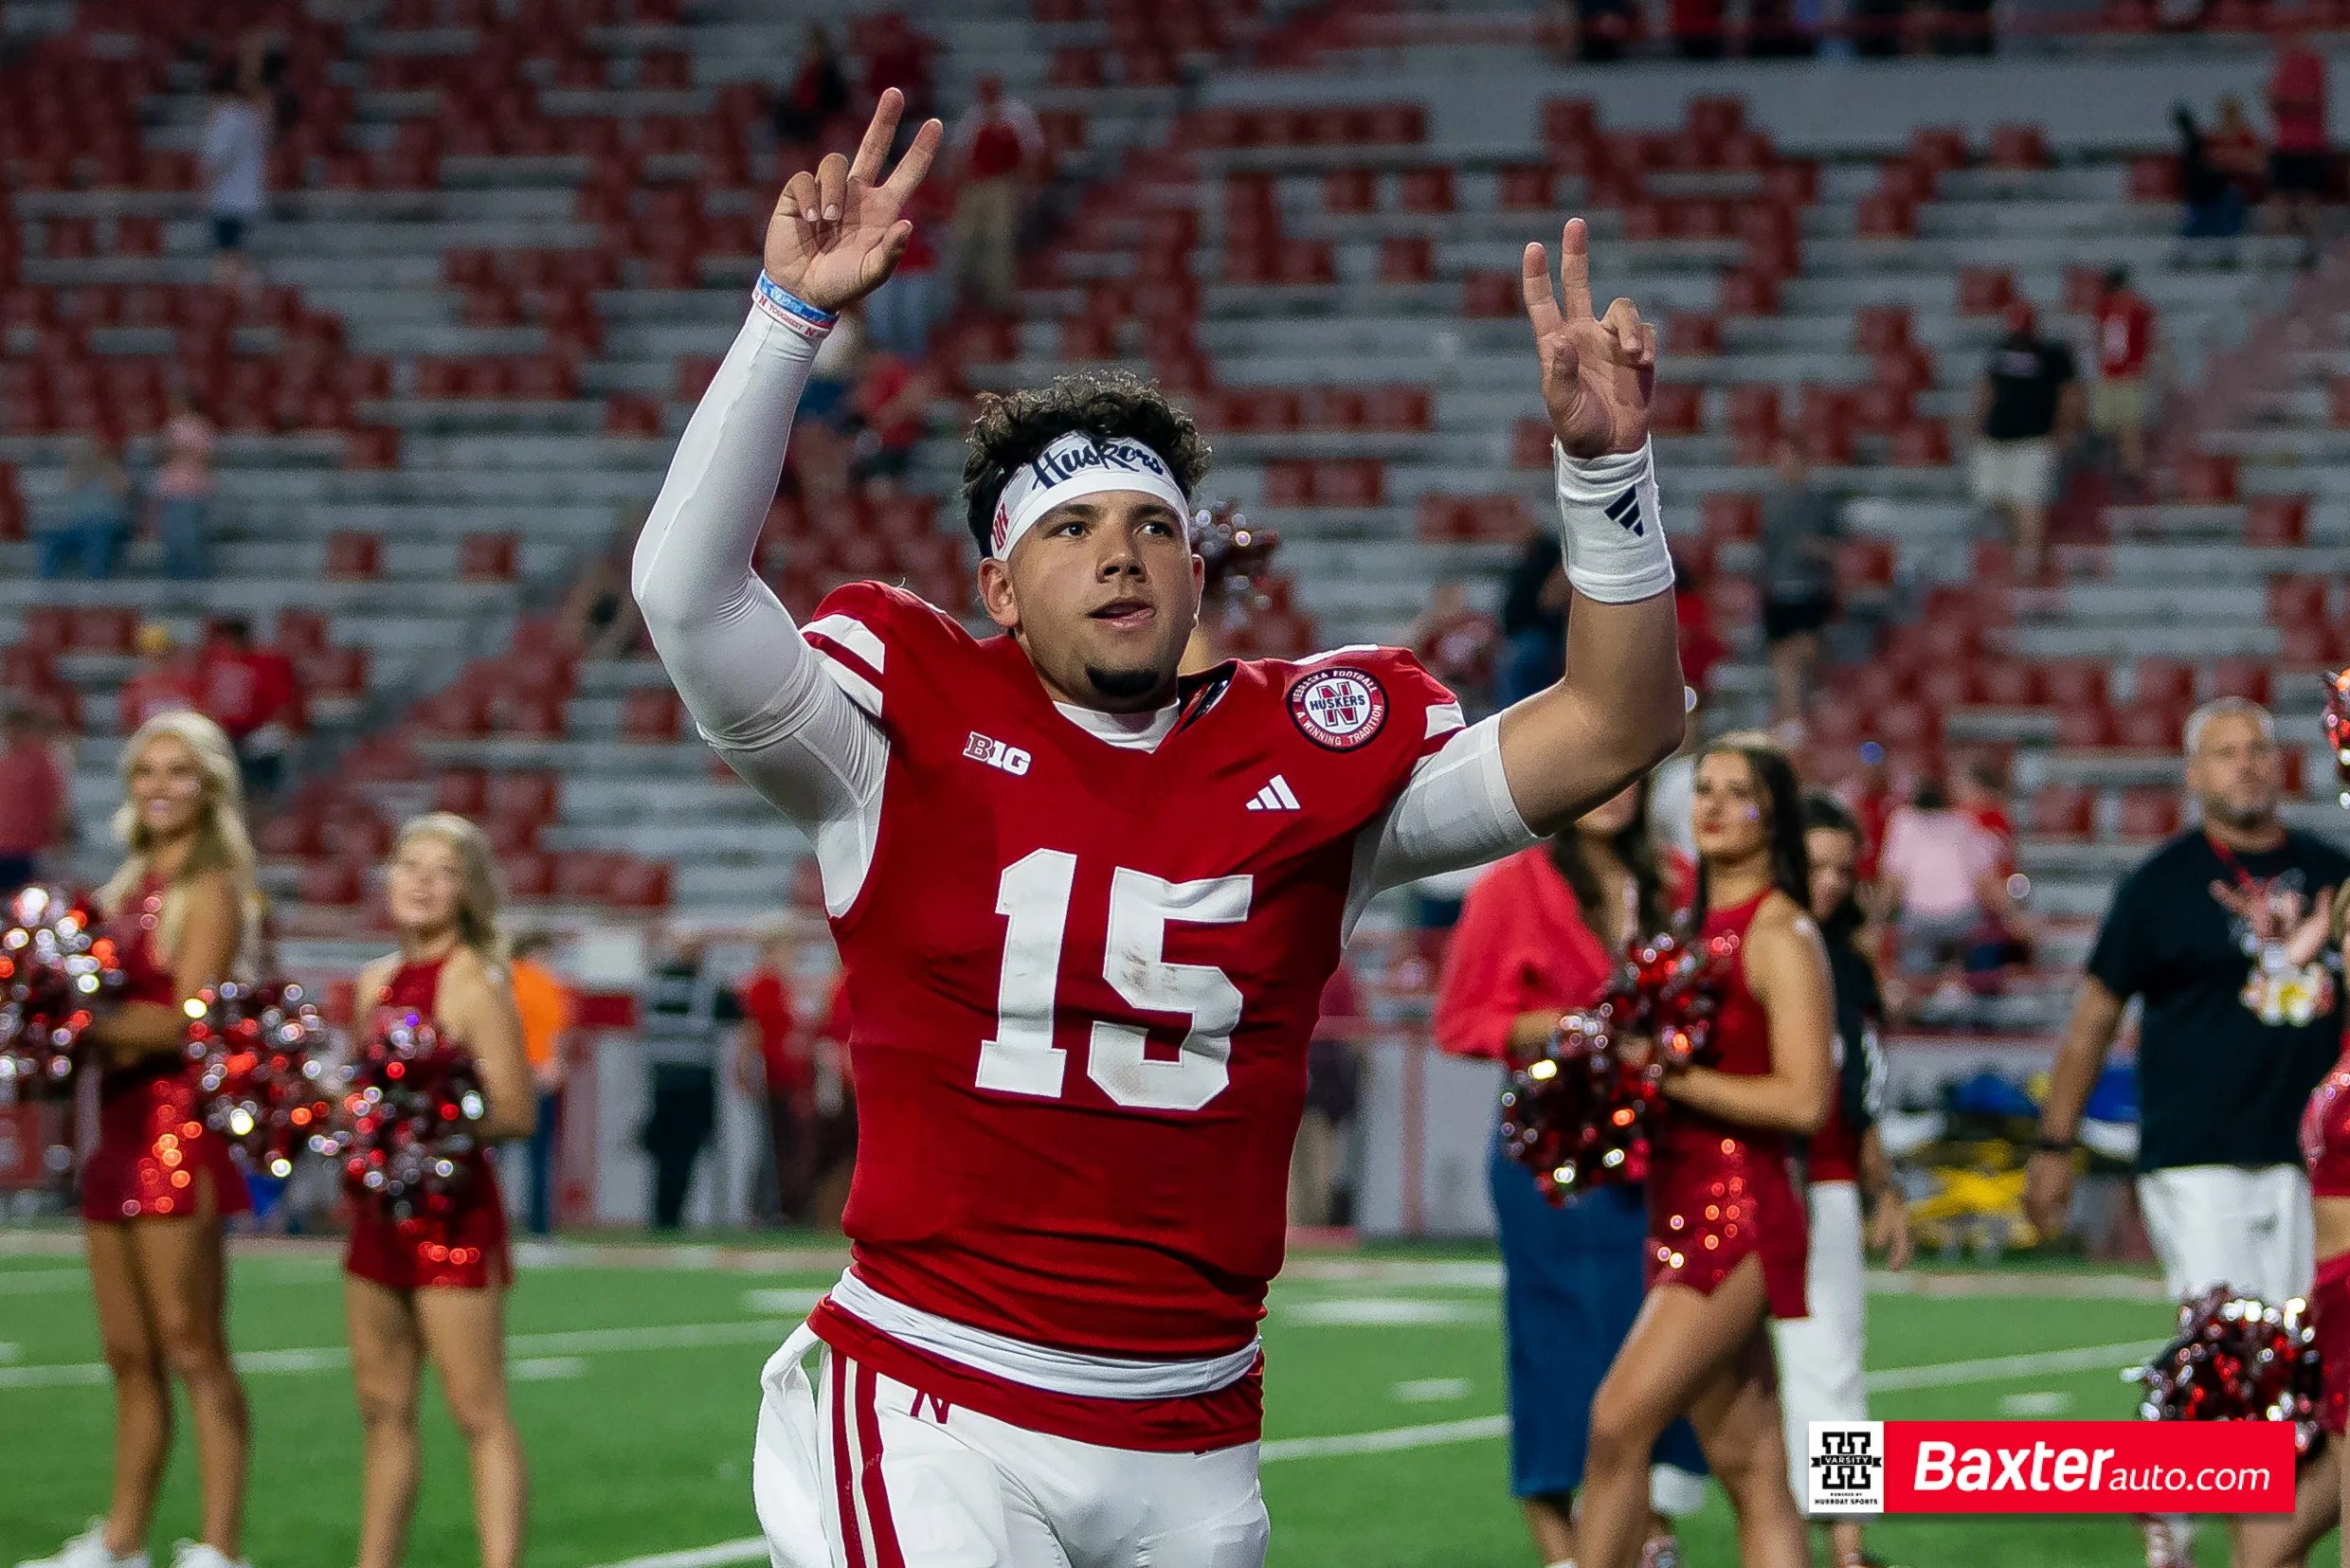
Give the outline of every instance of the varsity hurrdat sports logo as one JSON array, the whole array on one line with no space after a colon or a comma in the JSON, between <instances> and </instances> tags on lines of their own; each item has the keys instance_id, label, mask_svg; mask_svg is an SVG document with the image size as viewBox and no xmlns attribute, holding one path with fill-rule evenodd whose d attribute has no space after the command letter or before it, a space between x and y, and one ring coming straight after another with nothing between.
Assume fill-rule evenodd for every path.
<instances>
[{"instance_id":1,"label":"varsity hurrdat sports logo","mask_svg":"<svg viewBox=\"0 0 2350 1568\"><path fill-rule=\"evenodd\" d=\"M1885 1478L1886 1457L1882 1421L1809 1422L1807 1449L1807 1510L1882 1513L1885 1506Z\"/></svg>"}]
</instances>

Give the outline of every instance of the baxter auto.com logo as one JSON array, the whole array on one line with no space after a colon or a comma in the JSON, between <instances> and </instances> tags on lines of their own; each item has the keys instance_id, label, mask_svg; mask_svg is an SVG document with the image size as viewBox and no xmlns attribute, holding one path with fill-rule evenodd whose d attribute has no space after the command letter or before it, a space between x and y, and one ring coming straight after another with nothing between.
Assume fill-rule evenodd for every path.
<instances>
[{"instance_id":1,"label":"baxter auto.com logo","mask_svg":"<svg viewBox=\"0 0 2350 1568\"><path fill-rule=\"evenodd\" d=\"M1884 1512L1887 1459L1882 1421L1837 1422L1810 1422L1807 1450L1807 1511Z\"/></svg>"}]
</instances>

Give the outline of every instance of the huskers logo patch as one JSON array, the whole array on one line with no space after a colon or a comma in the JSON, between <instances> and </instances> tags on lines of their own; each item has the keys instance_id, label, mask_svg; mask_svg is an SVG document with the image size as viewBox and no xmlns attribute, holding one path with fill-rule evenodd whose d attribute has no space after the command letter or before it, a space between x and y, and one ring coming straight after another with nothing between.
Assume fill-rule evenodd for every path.
<instances>
[{"instance_id":1,"label":"huskers logo patch","mask_svg":"<svg viewBox=\"0 0 2350 1568\"><path fill-rule=\"evenodd\" d=\"M1356 748L1372 740L1383 725L1387 712L1387 698L1376 677L1357 668L1341 666L1301 675L1289 690L1287 703L1294 723L1309 739L1328 748L1344 751Z\"/></svg>"}]
</instances>

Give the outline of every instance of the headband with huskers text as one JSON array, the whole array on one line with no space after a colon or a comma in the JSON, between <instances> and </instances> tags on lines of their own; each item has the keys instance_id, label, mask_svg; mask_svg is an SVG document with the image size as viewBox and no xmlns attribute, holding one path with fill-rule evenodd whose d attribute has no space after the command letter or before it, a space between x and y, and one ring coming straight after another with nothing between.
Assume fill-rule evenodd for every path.
<instances>
[{"instance_id":1,"label":"headband with huskers text","mask_svg":"<svg viewBox=\"0 0 2350 1568\"><path fill-rule=\"evenodd\" d=\"M991 555L1006 559L1021 536L1055 507L1081 497L1109 492L1136 491L1166 500L1180 518L1187 518L1190 503L1163 459L1144 443L1121 436L1102 442L1083 432L1073 432L1058 439L1034 460L1016 470L1004 485L993 516Z\"/></svg>"}]
</instances>

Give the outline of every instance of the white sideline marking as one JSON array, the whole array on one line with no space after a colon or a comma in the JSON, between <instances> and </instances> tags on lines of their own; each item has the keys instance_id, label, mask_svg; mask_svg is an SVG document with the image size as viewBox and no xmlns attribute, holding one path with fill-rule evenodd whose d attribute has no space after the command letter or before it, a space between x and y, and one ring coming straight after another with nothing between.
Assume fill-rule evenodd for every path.
<instances>
[{"instance_id":1,"label":"white sideline marking","mask_svg":"<svg viewBox=\"0 0 2350 1568\"><path fill-rule=\"evenodd\" d=\"M1282 1309L1281 1317L1290 1324L1328 1326L1416 1326L1493 1322L1495 1311L1488 1302L1387 1297L1360 1297L1304 1303Z\"/></svg>"},{"instance_id":2,"label":"white sideline marking","mask_svg":"<svg viewBox=\"0 0 2350 1568\"><path fill-rule=\"evenodd\" d=\"M618 1352L780 1343L773 1320L568 1331L509 1336L506 1346L511 1356L581 1356ZM245 1352L234 1358L240 1370L251 1375L303 1374L337 1369L349 1364L346 1346L317 1346ZM101 1384L108 1375L103 1362L83 1362L0 1366L0 1389Z\"/></svg>"},{"instance_id":3,"label":"white sideline marking","mask_svg":"<svg viewBox=\"0 0 2350 1568\"><path fill-rule=\"evenodd\" d=\"M1399 1402L1413 1403L1444 1402L1467 1397L1473 1387L1468 1379L1455 1378L1438 1378L1401 1381L1393 1385L1392 1395Z\"/></svg>"},{"instance_id":4,"label":"white sideline marking","mask_svg":"<svg viewBox=\"0 0 2350 1568\"><path fill-rule=\"evenodd\" d=\"M1866 1377L1869 1389L1884 1391L1944 1387L2053 1372L2120 1368L2148 1356L2164 1342L2142 1342L1881 1370ZM1498 1438L1509 1434L1508 1416L1494 1415L1358 1433L1277 1440L1260 1444L1260 1462L1402 1451ZM768 1554L764 1537L751 1537L689 1550L632 1558L599 1568L713 1568L765 1559Z\"/></svg>"},{"instance_id":5,"label":"white sideline marking","mask_svg":"<svg viewBox=\"0 0 2350 1568\"><path fill-rule=\"evenodd\" d=\"M746 1291L741 1302L743 1309L750 1312L784 1316L804 1317L828 1293L825 1288L801 1289L758 1289Z\"/></svg>"},{"instance_id":6,"label":"white sideline marking","mask_svg":"<svg viewBox=\"0 0 2350 1568\"><path fill-rule=\"evenodd\" d=\"M2046 1417L2061 1415L2070 1410L2074 1402L2070 1393L2059 1390L2049 1390L2016 1394L2003 1397L1998 1401L2000 1415L2026 1417Z\"/></svg>"},{"instance_id":7,"label":"white sideline marking","mask_svg":"<svg viewBox=\"0 0 2350 1568\"><path fill-rule=\"evenodd\" d=\"M585 1376L587 1362L580 1357L545 1357L515 1361L509 1364L508 1371L511 1378L517 1381L565 1380Z\"/></svg>"}]
</instances>

